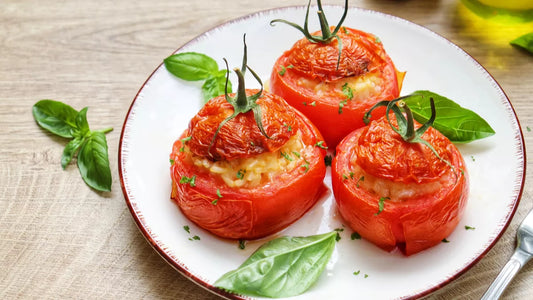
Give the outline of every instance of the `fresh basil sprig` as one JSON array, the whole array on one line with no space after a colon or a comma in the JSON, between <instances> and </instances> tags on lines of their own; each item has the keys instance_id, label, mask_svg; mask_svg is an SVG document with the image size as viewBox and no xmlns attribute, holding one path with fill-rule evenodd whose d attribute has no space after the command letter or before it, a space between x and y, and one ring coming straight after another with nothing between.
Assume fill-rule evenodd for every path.
<instances>
[{"instance_id":1,"label":"fresh basil sprig","mask_svg":"<svg viewBox=\"0 0 533 300\"><path fill-rule=\"evenodd\" d=\"M511 41L510 44L521 48L533 54L533 32L526 34L519 37Z\"/></svg>"},{"instance_id":2,"label":"fresh basil sprig","mask_svg":"<svg viewBox=\"0 0 533 300\"><path fill-rule=\"evenodd\" d=\"M34 117L37 123L43 128L59 136L71 139L64 149L61 159L61 165L64 170L70 162L77 152L77 164L81 175L84 181L91 187L99 191L111 191L112 180L108 156L108 148L105 133L110 132L112 128L95 131L91 131L86 116L88 108L86 107L79 112L70 106L61 102L52 100L40 100L33 106L32 111Z\"/></svg>"},{"instance_id":3,"label":"fresh basil sprig","mask_svg":"<svg viewBox=\"0 0 533 300\"><path fill-rule=\"evenodd\" d=\"M281 237L268 242L255 251L239 268L225 274L215 282L215 286L231 292L254 296L261 296L274 298L295 296L303 293L315 283L329 261L335 247L337 232L333 231L329 233L305 237Z\"/></svg>"},{"instance_id":4,"label":"fresh basil sprig","mask_svg":"<svg viewBox=\"0 0 533 300\"><path fill-rule=\"evenodd\" d=\"M436 118L431 126L439 131L454 143L466 143L491 136L496 133L484 119L474 112L468 109L462 107L453 101L445 97L430 91L424 90L418 90L403 99L412 112L414 117L418 122L423 123L427 122L431 116L431 110L429 99L433 98L436 112Z\"/></svg>"},{"instance_id":5,"label":"fresh basil sprig","mask_svg":"<svg viewBox=\"0 0 533 300\"><path fill-rule=\"evenodd\" d=\"M202 87L202 95L205 102L217 96L224 94L225 90L227 70L224 69L220 70L216 61L212 58L202 53L190 52L185 52L172 55L168 57L164 60L165 67L170 73L179 78L188 81L197 81L204 80ZM231 82L228 82L228 92L232 92Z\"/></svg>"}]
</instances>

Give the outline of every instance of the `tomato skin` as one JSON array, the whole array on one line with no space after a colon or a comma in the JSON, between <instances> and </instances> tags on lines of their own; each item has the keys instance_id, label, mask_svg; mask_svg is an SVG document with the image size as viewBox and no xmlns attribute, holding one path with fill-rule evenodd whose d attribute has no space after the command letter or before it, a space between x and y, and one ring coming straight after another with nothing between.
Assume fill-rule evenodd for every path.
<instances>
[{"instance_id":1,"label":"tomato skin","mask_svg":"<svg viewBox=\"0 0 533 300\"><path fill-rule=\"evenodd\" d=\"M270 83L271 92L281 96L291 105L303 113L318 127L329 146L333 147L344 137L353 130L364 126L363 119L364 114L377 102L383 100L391 100L399 96L404 73L398 73L392 61L377 38L371 34L346 27L346 31L340 30L338 34L343 44L343 52L338 70L337 61L338 50L336 39L328 44L311 43L304 39L299 41L276 61L271 74ZM367 98L348 101L340 111L339 103L347 98L341 93L331 90L320 95L313 90L302 86L298 81L302 78L317 80L331 84L347 78L361 76L372 72L378 74L383 81L380 92L376 92ZM373 119L377 119L384 114L385 109L379 108L372 112Z\"/></svg>"},{"instance_id":2,"label":"tomato skin","mask_svg":"<svg viewBox=\"0 0 533 300\"><path fill-rule=\"evenodd\" d=\"M391 251L398 248L406 255L411 255L438 244L452 233L461 219L467 200L469 188L465 163L457 148L450 142L446 145L437 146L437 150L441 156L445 155L457 171L446 180L446 186L427 194L420 195L401 201L384 200L384 210L379 212L379 201L381 196L368 188L362 178L350 178L347 174L354 169L354 161L360 161L356 149L364 140L367 128L361 128L348 135L337 147L337 153L332 163L332 185L339 211L350 227L368 241L387 251ZM410 184L429 183L443 180L438 178L427 179L421 180L410 179ZM434 135L441 134L430 127L430 134L422 136L431 141ZM376 168L379 162L374 166L364 165L365 174L371 174L371 168ZM440 167L450 175L451 168L445 164ZM405 148L411 148L415 149L419 146L405 143ZM377 177L383 180L391 180L386 177ZM405 179L397 181L405 184ZM393 169L391 173L397 172ZM383 119L371 123L382 121Z\"/></svg>"},{"instance_id":3,"label":"tomato skin","mask_svg":"<svg viewBox=\"0 0 533 300\"><path fill-rule=\"evenodd\" d=\"M185 145L181 140L177 140L174 144L171 156L174 163L171 167L172 189L171 197L177 204L185 216L199 226L220 237L235 239L256 239L276 232L293 223L309 210L316 202L324 190L323 180L326 172L326 167L324 162L325 150L318 147L312 147L311 153L306 156L309 166L307 170L301 166L280 174L271 182L256 187L248 188L229 187L221 179L206 171L201 171L196 167L185 160L185 153L179 150ZM293 129L301 132L304 143L308 145L313 145L324 140L317 128L304 116L292 108L276 95L274 101L279 101L287 110L291 110L292 121L294 125ZM270 122L274 122L279 119L275 115L266 117L263 113L263 124L267 127L271 126ZM195 185L178 183L183 176L190 178L195 175ZM191 127L183 133L182 138L190 135ZM222 195L221 199L217 194L217 190ZM223 136L216 139L224 139ZM249 157L248 154L241 157Z\"/></svg>"}]
</instances>

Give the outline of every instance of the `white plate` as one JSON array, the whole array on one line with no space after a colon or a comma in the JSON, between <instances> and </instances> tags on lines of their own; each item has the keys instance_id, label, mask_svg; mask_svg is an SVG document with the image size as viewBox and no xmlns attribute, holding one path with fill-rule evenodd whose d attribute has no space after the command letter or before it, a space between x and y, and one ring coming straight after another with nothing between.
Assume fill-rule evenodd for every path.
<instances>
[{"instance_id":1,"label":"white plate","mask_svg":"<svg viewBox=\"0 0 533 300\"><path fill-rule=\"evenodd\" d=\"M327 268L314 286L304 294L293 299L380 299L420 297L429 293L452 281L478 261L498 240L514 214L521 195L525 174L524 144L520 126L510 102L500 87L484 68L465 52L447 40L425 28L396 17L362 9L351 8L344 25L373 33L379 37L399 70L407 71L402 91L404 95L419 89L427 89L451 98L463 106L473 110L486 119L496 132L494 136L459 147L467 163L470 179L470 194L464 217L447 242L407 258L399 253L388 253L363 240L351 240L349 227L345 229ZM170 199L169 155L173 143L187 126L190 119L201 107L200 84L182 81L169 74L163 66L159 66L142 87L131 105L123 126L119 154L119 171L125 199L137 224L152 246L176 269L200 285L228 298L242 298L216 289L212 285L222 274L236 268L261 244L274 236L258 241L248 242L245 250L240 250L236 242L220 239L193 225ZM285 24L269 25L270 19L281 18L302 24L305 14L305 7L287 7L261 12L232 21L206 32L180 48L177 52L194 51L204 53L216 59L222 68L224 56L229 61L230 67L240 66L242 57L242 36L247 33L248 63L264 80L268 79L275 60L302 35ZM275 236L284 235L313 235L342 227L342 221L336 210L331 190L303 218ZM331 24L335 24L342 13L342 8L332 6L325 9ZM316 8L312 7L310 28L319 29L314 12ZM196 234L202 239L193 241L188 239ZM254 87L255 80L248 80L248 87ZM190 234L182 228L186 225L190 226ZM329 173L324 181L330 186ZM466 231L465 225L476 228Z\"/></svg>"}]
</instances>

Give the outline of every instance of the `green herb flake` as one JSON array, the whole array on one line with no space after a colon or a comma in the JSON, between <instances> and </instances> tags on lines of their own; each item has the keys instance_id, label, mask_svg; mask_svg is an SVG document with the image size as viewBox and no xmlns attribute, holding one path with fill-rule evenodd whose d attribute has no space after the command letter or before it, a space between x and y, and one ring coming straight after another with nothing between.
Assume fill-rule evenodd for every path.
<instances>
[{"instance_id":1,"label":"green herb flake","mask_svg":"<svg viewBox=\"0 0 533 300\"><path fill-rule=\"evenodd\" d=\"M326 150L329 148L326 146L324 146L324 141L321 141L317 142L314 146L318 147L322 149Z\"/></svg>"},{"instance_id":2,"label":"green herb flake","mask_svg":"<svg viewBox=\"0 0 533 300\"><path fill-rule=\"evenodd\" d=\"M353 275L357 275L356 276L360 274L360 270L353 272Z\"/></svg>"},{"instance_id":3,"label":"green herb flake","mask_svg":"<svg viewBox=\"0 0 533 300\"><path fill-rule=\"evenodd\" d=\"M245 246L246 242L244 239L239 239L239 249L244 250L246 245Z\"/></svg>"},{"instance_id":4,"label":"green herb flake","mask_svg":"<svg viewBox=\"0 0 533 300\"><path fill-rule=\"evenodd\" d=\"M339 102L338 114L342 114L343 112L343 107L347 104L347 100L343 100Z\"/></svg>"},{"instance_id":5,"label":"green herb flake","mask_svg":"<svg viewBox=\"0 0 533 300\"><path fill-rule=\"evenodd\" d=\"M477 228L466 225L465 228L465 230L474 230Z\"/></svg>"},{"instance_id":6,"label":"green herb flake","mask_svg":"<svg viewBox=\"0 0 533 300\"><path fill-rule=\"evenodd\" d=\"M353 89L347 84L349 83L345 83L342 87L342 91L343 93L347 98L347 100L352 100L354 96L353 91Z\"/></svg>"},{"instance_id":7,"label":"green herb flake","mask_svg":"<svg viewBox=\"0 0 533 300\"><path fill-rule=\"evenodd\" d=\"M218 197L218 198L222 198L223 197L220 191L220 189L217 189L216 193Z\"/></svg>"},{"instance_id":8,"label":"green herb flake","mask_svg":"<svg viewBox=\"0 0 533 300\"><path fill-rule=\"evenodd\" d=\"M474 156L472 154L471 159L474 163L476 160Z\"/></svg>"},{"instance_id":9,"label":"green herb flake","mask_svg":"<svg viewBox=\"0 0 533 300\"><path fill-rule=\"evenodd\" d=\"M294 158L290 157L290 155L282 151L280 151L280 155L284 157L285 159L289 161L293 161L293 159Z\"/></svg>"},{"instance_id":10,"label":"green herb flake","mask_svg":"<svg viewBox=\"0 0 533 300\"><path fill-rule=\"evenodd\" d=\"M341 239L340 233L344 231L344 229L342 228L337 228L333 230L337 233L335 238L336 242L339 242Z\"/></svg>"},{"instance_id":11,"label":"green herb flake","mask_svg":"<svg viewBox=\"0 0 533 300\"><path fill-rule=\"evenodd\" d=\"M364 274L364 278L368 278L370 276L368 274Z\"/></svg>"},{"instance_id":12,"label":"green herb flake","mask_svg":"<svg viewBox=\"0 0 533 300\"><path fill-rule=\"evenodd\" d=\"M301 154L300 153L296 151L292 151L292 152L296 157L301 158Z\"/></svg>"},{"instance_id":13,"label":"green herb flake","mask_svg":"<svg viewBox=\"0 0 533 300\"><path fill-rule=\"evenodd\" d=\"M307 106L307 102L303 102L301 103L305 106Z\"/></svg>"},{"instance_id":14,"label":"green herb flake","mask_svg":"<svg viewBox=\"0 0 533 300\"><path fill-rule=\"evenodd\" d=\"M349 176L345 174L342 175L343 180L345 180L349 179Z\"/></svg>"},{"instance_id":15,"label":"green herb flake","mask_svg":"<svg viewBox=\"0 0 533 300\"><path fill-rule=\"evenodd\" d=\"M357 232L353 232L351 235L351 240L356 240L357 238L357 240L361 239L361 235Z\"/></svg>"},{"instance_id":16,"label":"green herb flake","mask_svg":"<svg viewBox=\"0 0 533 300\"><path fill-rule=\"evenodd\" d=\"M286 126L287 132L291 132L292 130L292 126L289 125L285 123L283 125L285 128Z\"/></svg>"},{"instance_id":17,"label":"green herb flake","mask_svg":"<svg viewBox=\"0 0 533 300\"><path fill-rule=\"evenodd\" d=\"M212 205L217 205L219 199L214 199L216 200L211 201Z\"/></svg>"},{"instance_id":18,"label":"green herb flake","mask_svg":"<svg viewBox=\"0 0 533 300\"><path fill-rule=\"evenodd\" d=\"M281 70L279 71L278 72L279 75L282 76L286 73L286 69L285 66L281 66Z\"/></svg>"},{"instance_id":19,"label":"green herb flake","mask_svg":"<svg viewBox=\"0 0 533 300\"><path fill-rule=\"evenodd\" d=\"M344 34L349 34L349 33L346 27L343 26L342 29Z\"/></svg>"},{"instance_id":20,"label":"green herb flake","mask_svg":"<svg viewBox=\"0 0 533 300\"><path fill-rule=\"evenodd\" d=\"M379 43L378 44L382 43L381 39L380 38L376 36L375 39L375 43Z\"/></svg>"},{"instance_id":21,"label":"green herb flake","mask_svg":"<svg viewBox=\"0 0 533 300\"><path fill-rule=\"evenodd\" d=\"M359 188L361 183L364 182L365 178L364 176L361 176L356 183L356 187Z\"/></svg>"},{"instance_id":22,"label":"green herb flake","mask_svg":"<svg viewBox=\"0 0 533 300\"><path fill-rule=\"evenodd\" d=\"M189 136L180 140L182 144L182 146L179 150L180 152L184 152L185 150L185 144L192 139L192 136Z\"/></svg>"},{"instance_id":23,"label":"green herb flake","mask_svg":"<svg viewBox=\"0 0 533 300\"><path fill-rule=\"evenodd\" d=\"M349 173L350 178L353 179L354 179L354 177L355 173L351 171Z\"/></svg>"},{"instance_id":24,"label":"green herb flake","mask_svg":"<svg viewBox=\"0 0 533 300\"><path fill-rule=\"evenodd\" d=\"M183 229L188 233L190 233L190 227L188 225L184 225L186 226L183 226Z\"/></svg>"},{"instance_id":25,"label":"green herb flake","mask_svg":"<svg viewBox=\"0 0 533 300\"><path fill-rule=\"evenodd\" d=\"M173 165L174 165L175 161L174 159L169 159L170 164Z\"/></svg>"},{"instance_id":26,"label":"green herb flake","mask_svg":"<svg viewBox=\"0 0 533 300\"><path fill-rule=\"evenodd\" d=\"M378 212L374 214L376 216L380 214L384 209L384 204L386 200L390 200L390 197L381 197L378 202Z\"/></svg>"},{"instance_id":27,"label":"green herb flake","mask_svg":"<svg viewBox=\"0 0 533 300\"><path fill-rule=\"evenodd\" d=\"M444 243L449 243L449 239L448 241L445 237L442 241Z\"/></svg>"},{"instance_id":28,"label":"green herb flake","mask_svg":"<svg viewBox=\"0 0 533 300\"><path fill-rule=\"evenodd\" d=\"M237 176L237 178L242 180L243 179L246 172L246 170L244 169L240 169L237 173L236 178Z\"/></svg>"},{"instance_id":29,"label":"green herb flake","mask_svg":"<svg viewBox=\"0 0 533 300\"><path fill-rule=\"evenodd\" d=\"M531 132L531 128L528 126L527 125L526 130L529 132Z\"/></svg>"},{"instance_id":30,"label":"green herb flake","mask_svg":"<svg viewBox=\"0 0 533 300\"><path fill-rule=\"evenodd\" d=\"M310 166L310 162L308 162L308 161L304 159L304 163L300 166L304 168L304 173L307 173L309 170Z\"/></svg>"},{"instance_id":31,"label":"green herb flake","mask_svg":"<svg viewBox=\"0 0 533 300\"><path fill-rule=\"evenodd\" d=\"M327 155L324 157L324 161L326 166L330 166L332 165L332 161L333 159L331 155Z\"/></svg>"},{"instance_id":32,"label":"green herb flake","mask_svg":"<svg viewBox=\"0 0 533 300\"><path fill-rule=\"evenodd\" d=\"M200 239L200 237L196 235L188 239L191 241L201 240Z\"/></svg>"},{"instance_id":33,"label":"green herb flake","mask_svg":"<svg viewBox=\"0 0 533 300\"><path fill-rule=\"evenodd\" d=\"M192 187L195 187L196 185L195 183L196 175L191 176L193 177L182 176L182 177L179 182L181 184L188 184Z\"/></svg>"},{"instance_id":34,"label":"green herb flake","mask_svg":"<svg viewBox=\"0 0 533 300\"><path fill-rule=\"evenodd\" d=\"M314 107L316 106L316 101L313 101L310 105Z\"/></svg>"}]
</instances>

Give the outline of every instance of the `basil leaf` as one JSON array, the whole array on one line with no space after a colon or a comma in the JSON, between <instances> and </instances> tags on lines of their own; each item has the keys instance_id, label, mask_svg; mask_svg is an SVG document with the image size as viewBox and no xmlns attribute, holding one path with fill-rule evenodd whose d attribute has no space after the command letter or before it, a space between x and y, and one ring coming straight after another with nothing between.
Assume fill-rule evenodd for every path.
<instances>
[{"instance_id":1,"label":"basil leaf","mask_svg":"<svg viewBox=\"0 0 533 300\"><path fill-rule=\"evenodd\" d=\"M420 123L424 123L431 117L431 109L429 103L429 99L431 96L434 100L437 114L433 126L454 143L465 143L494 135L496 133L487 122L473 111L462 107L453 101L445 97L429 91L420 90L422 91L416 91L410 96L405 99L405 101L413 113L414 118Z\"/></svg>"},{"instance_id":2,"label":"basil leaf","mask_svg":"<svg viewBox=\"0 0 533 300\"><path fill-rule=\"evenodd\" d=\"M218 65L216 61L210 57L204 54L193 52L186 52L169 56L164 61L165 66L168 71L175 76L184 80L191 81L203 80L218 72Z\"/></svg>"},{"instance_id":3,"label":"basil leaf","mask_svg":"<svg viewBox=\"0 0 533 300\"><path fill-rule=\"evenodd\" d=\"M533 54L533 32L526 34L515 39L510 42L511 45L517 46L528 51L532 54Z\"/></svg>"},{"instance_id":4,"label":"basil leaf","mask_svg":"<svg viewBox=\"0 0 533 300\"><path fill-rule=\"evenodd\" d=\"M96 131L90 133L81 147L78 154L78 166L81 176L88 185L93 188L100 191L110 191L112 181L109 163L107 141L104 133L100 131Z\"/></svg>"},{"instance_id":5,"label":"basil leaf","mask_svg":"<svg viewBox=\"0 0 533 300\"><path fill-rule=\"evenodd\" d=\"M76 152L78 151L84 141L83 137L78 137L73 139L68 143L64 149L61 159L61 165L64 170L66 167L71 161Z\"/></svg>"},{"instance_id":6,"label":"basil leaf","mask_svg":"<svg viewBox=\"0 0 533 300\"><path fill-rule=\"evenodd\" d=\"M39 125L43 128L59 136L67 138L73 138L73 132L77 130L76 119L78 112L70 106L61 102L50 100L40 100L33 106L32 111L34 118Z\"/></svg>"},{"instance_id":7,"label":"basil leaf","mask_svg":"<svg viewBox=\"0 0 533 300\"><path fill-rule=\"evenodd\" d=\"M77 132L74 132L73 135L77 137L82 137L86 135L90 130L89 131L89 126L86 115L87 113L88 107L84 107L77 115L75 120L77 128L78 128Z\"/></svg>"},{"instance_id":8,"label":"basil leaf","mask_svg":"<svg viewBox=\"0 0 533 300\"><path fill-rule=\"evenodd\" d=\"M215 286L232 292L254 296L277 297L288 297L298 295L304 292L315 283L329 261L335 247L337 232L333 232L306 237L282 237L266 243L257 250L237 269L225 274L215 282Z\"/></svg>"},{"instance_id":9,"label":"basil leaf","mask_svg":"<svg viewBox=\"0 0 533 300\"><path fill-rule=\"evenodd\" d=\"M221 76L212 76L207 79L204 83L202 87L202 95L205 103L206 102L215 97L221 95L225 94L226 79L225 74ZM232 87L231 82L228 81L228 93L232 93Z\"/></svg>"}]
</instances>

